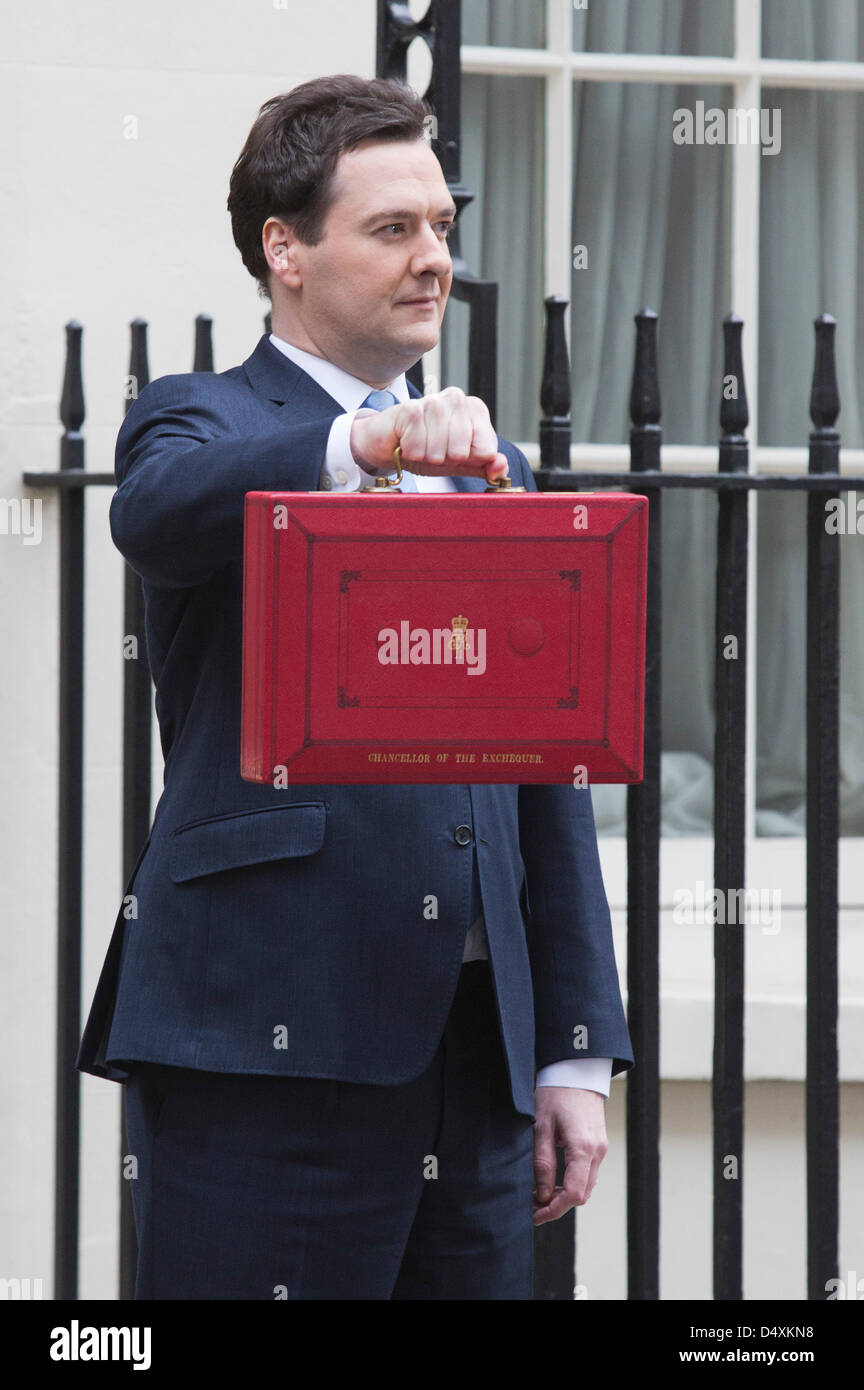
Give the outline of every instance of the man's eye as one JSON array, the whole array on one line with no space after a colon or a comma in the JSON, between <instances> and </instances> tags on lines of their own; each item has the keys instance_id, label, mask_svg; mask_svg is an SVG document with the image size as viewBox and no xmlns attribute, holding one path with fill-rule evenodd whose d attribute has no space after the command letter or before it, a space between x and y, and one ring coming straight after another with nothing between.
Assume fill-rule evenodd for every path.
<instances>
[{"instance_id":1,"label":"man's eye","mask_svg":"<svg viewBox=\"0 0 864 1390\"><path fill-rule=\"evenodd\" d=\"M404 232L404 224L397 223L383 225L378 231L388 233L394 232L397 234ZM445 238L449 237L455 227L455 222L450 222L442 221L437 224L438 228L443 230L443 234Z\"/></svg>"}]
</instances>

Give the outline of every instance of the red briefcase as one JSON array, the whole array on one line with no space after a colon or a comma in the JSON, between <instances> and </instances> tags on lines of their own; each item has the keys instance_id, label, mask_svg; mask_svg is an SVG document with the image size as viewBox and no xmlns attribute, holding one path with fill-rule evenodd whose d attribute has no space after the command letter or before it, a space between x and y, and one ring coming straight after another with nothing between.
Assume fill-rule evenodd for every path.
<instances>
[{"instance_id":1,"label":"red briefcase","mask_svg":"<svg viewBox=\"0 0 864 1390\"><path fill-rule=\"evenodd\" d=\"M486 493L407 493L249 492L245 500L241 776L280 787L308 783L491 783L638 782L642 779L647 498L631 494L543 493L493 487Z\"/></svg>"}]
</instances>

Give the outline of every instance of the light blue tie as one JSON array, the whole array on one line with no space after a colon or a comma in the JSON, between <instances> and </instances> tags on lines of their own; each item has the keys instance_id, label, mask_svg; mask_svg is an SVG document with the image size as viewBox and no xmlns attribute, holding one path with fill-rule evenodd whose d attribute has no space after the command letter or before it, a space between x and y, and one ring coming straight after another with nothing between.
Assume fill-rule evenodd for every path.
<instances>
[{"instance_id":1,"label":"light blue tie","mask_svg":"<svg viewBox=\"0 0 864 1390\"><path fill-rule=\"evenodd\" d=\"M385 409L398 403L398 398L390 390L372 390L361 404L377 411ZM412 472L403 467L401 485L402 492L420 492ZM395 478L395 468L388 476Z\"/></svg>"}]
</instances>

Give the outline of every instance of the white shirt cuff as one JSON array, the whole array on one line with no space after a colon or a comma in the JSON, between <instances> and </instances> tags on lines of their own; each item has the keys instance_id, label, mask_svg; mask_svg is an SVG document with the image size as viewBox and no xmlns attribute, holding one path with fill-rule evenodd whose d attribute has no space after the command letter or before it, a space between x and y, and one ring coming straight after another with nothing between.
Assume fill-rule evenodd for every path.
<instances>
[{"instance_id":1,"label":"white shirt cuff","mask_svg":"<svg viewBox=\"0 0 864 1390\"><path fill-rule=\"evenodd\" d=\"M562 1060L539 1070L536 1077L535 1086L564 1086L573 1088L593 1090L608 1097L610 1091L612 1062L612 1058L583 1058Z\"/></svg>"},{"instance_id":2,"label":"white shirt cuff","mask_svg":"<svg viewBox=\"0 0 864 1390\"><path fill-rule=\"evenodd\" d=\"M357 410L340 414L334 419L328 439L324 463L322 467L319 483L319 490L346 492L358 492L365 486L373 485L377 474L364 469L354 460L350 447L350 430L356 415L364 416L377 413L369 407L362 407Z\"/></svg>"}]
</instances>

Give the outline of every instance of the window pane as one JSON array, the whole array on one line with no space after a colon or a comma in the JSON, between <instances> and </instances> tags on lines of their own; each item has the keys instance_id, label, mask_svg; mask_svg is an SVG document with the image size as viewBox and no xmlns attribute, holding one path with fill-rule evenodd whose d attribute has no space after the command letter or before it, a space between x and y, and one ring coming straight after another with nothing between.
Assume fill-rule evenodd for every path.
<instances>
[{"instance_id":1,"label":"window pane","mask_svg":"<svg viewBox=\"0 0 864 1390\"><path fill-rule=\"evenodd\" d=\"M837 423L843 445L860 448L864 439L864 343L858 329L864 310L864 222L858 196L859 170L864 159L864 98L860 94L764 90L763 105L781 110L781 154L761 160L760 239L760 441L772 445L806 445L810 428L809 403L814 348L813 319L824 310L837 317L836 356L841 407ZM805 822L805 659L806 505L803 497L770 495L758 498L759 620L764 639L757 642L757 832L766 835L802 835ZM841 535L840 834L864 835L864 643L859 615L864 602L864 537Z\"/></svg>"},{"instance_id":2,"label":"window pane","mask_svg":"<svg viewBox=\"0 0 864 1390\"><path fill-rule=\"evenodd\" d=\"M579 427L575 438L627 440L634 313L647 299L669 318L663 333L664 417L682 422L676 440L716 439L722 315L726 308L727 218L724 189L725 151L720 147L678 147L671 138L673 111L699 97L711 103L729 103L725 90L585 85L585 112L579 96L574 208L595 214L590 240L596 256L574 279L593 274L591 301L599 321L579 332L580 314L573 316L571 338L592 369L600 363L595 418L602 418L604 401L616 401L615 421L604 436ZM477 196L464 212L461 246L471 269L500 282L498 429L508 438L536 440L542 363L543 92L537 79L470 76L463 78L463 181ZM714 535L716 523L716 499L689 492L664 499L664 551L668 568L664 600L664 673L663 832L668 835L710 835L712 824ZM444 381L465 385L467 310L451 300L444 322ZM592 796L600 835L622 835L626 824L626 787L595 786ZM611 105L600 100L602 90L614 95ZM700 433L686 421L702 419ZM694 411L692 399L708 403ZM639 272L624 292L635 266Z\"/></svg>"},{"instance_id":3,"label":"window pane","mask_svg":"<svg viewBox=\"0 0 864 1390\"><path fill-rule=\"evenodd\" d=\"M729 306L729 145L675 144L672 129L681 128L680 111L694 112L696 100L725 109L732 103L728 87L639 84L585 83L574 86L575 162L572 237L573 251L571 336L574 439L606 443L627 441L635 314L645 304L660 313L660 361L664 440L668 443L708 444L717 440L722 357L721 322Z\"/></svg>"},{"instance_id":4,"label":"window pane","mask_svg":"<svg viewBox=\"0 0 864 1390\"><path fill-rule=\"evenodd\" d=\"M864 213L860 200L860 171L864 165L864 96L859 94L764 89L763 107L781 112L781 153L761 158L760 259L759 440L766 445L804 445L810 426L808 411L813 345L813 319L824 310L838 319L836 353L842 412L838 423L845 445L860 448L864 442L864 339L858 330L864 314Z\"/></svg>"},{"instance_id":5,"label":"window pane","mask_svg":"<svg viewBox=\"0 0 864 1390\"><path fill-rule=\"evenodd\" d=\"M471 45L487 45L511 47L546 48L545 4L543 0L495 0L462 0L462 42Z\"/></svg>"},{"instance_id":6,"label":"window pane","mask_svg":"<svg viewBox=\"0 0 864 1390\"><path fill-rule=\"evenodd\" d=\"M462 85L462 182L476 195L460 216L461 251L472 274L498 282L498 409L495 424L500 433L511 440L535 440L538 434L543 324L544 112L543 82L538 79L500 76L464 75ZM442 341L444 383L467 387L468 308L454 301L452 294L445 313Z\"/></svg>"},{"instance_id":7,"label":"window pane","mask_svg":"<svg viewBox=\"0 0 864 1390\"><path fill-rule=\"evenodd\" d=\"M583 7L577 8L574 0L573 27L573 49L580 52L713 56L731 56L733 51L733 0L713 0L696 4L693 0L584 0Z\"/></svg>"},{"instance_id":8,"label":"window pane","mask_svg":"<svg viewBox=\"0 0 864 1390\"><path fill-rule=\"evenodd\" d=\"M798 60L837 61L864 61L864 19L860 0L762 0L762 44L764 57Z\"/></svg>"},{"instance_id":9,"label":"window pane","mask_svg":"<svg viewBox=\"0 0 864 1390\"><path fill-rule=\"evenodd\" d=\"M702 445L716 442L722 371L722 319L729 306L729 146L675 143L672 130L682 128L681 111L696 113L696 101L726 110L732 101L727 87L702 85L583 83L574 90L573 270L571 335L574 438L579 442L626 443L629 437L629 399L634 347L634 314L646 304L660 313L659 356L664 441ZM713 626L716 499L697 492L672 492L663 496L663 710L662 829L669 836L711 835L713 819ZM626 824L626 790L620 787L596 786L593 794L599 834L623 835Z\"/></svg>"}]
</instances>

